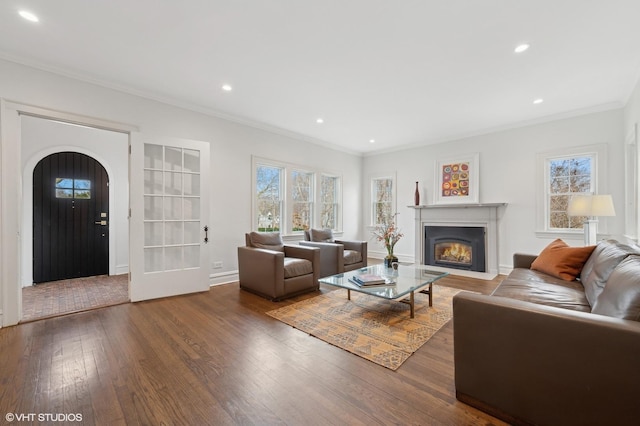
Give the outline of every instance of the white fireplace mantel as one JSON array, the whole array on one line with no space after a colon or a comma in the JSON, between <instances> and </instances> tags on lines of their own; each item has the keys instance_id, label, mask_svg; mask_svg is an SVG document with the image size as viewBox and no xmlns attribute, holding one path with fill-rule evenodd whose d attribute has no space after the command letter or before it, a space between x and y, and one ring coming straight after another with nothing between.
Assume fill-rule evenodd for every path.
<instances>
[{"instance_id":1,"label":"white fireplace mantel","mask_svg":"<svg viewBox=\"0 0 640 426\"><path fill-rule=\"evenodd\" d=\"M424 264L425 249L424 244L424 226L463 226L484 227L486 231L486 264L487 274L494 277L499 273L498 224L500 216L500 209L505 207L508 203L487 203L483 204L448 204L407 206L415 210L415 263ZM454 269L448 270L453 274L461 272Z\"/></svg>"}]
</instances>

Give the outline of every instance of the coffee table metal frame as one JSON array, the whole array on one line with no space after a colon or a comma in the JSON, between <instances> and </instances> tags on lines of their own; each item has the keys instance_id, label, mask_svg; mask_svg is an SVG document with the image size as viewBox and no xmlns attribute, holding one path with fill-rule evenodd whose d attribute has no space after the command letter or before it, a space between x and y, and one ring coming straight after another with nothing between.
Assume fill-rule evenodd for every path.
<instances>
[{"instance_id":1,"label":"coffee table metal frame","mask_svg":"<svg viewBox=\"0 0 640 426\"><path fill-rule=\"evenodd\" d=\"M433 294L433 282L448 275L448 273L434 271L423 265L399 265L397 270L385 267L382 263L363 268L318 279L320 283L347 289L347 298L351 301L351 291L367 294L389 300L393 300L408 304L410 308L410 317L415 318L415 298L414 294L416 291L429 295L429 306L432 306ZM375 274L394 282L395 284L370 286L359 286L348 279L359 274Z\"/></svg>"}]
</instances>

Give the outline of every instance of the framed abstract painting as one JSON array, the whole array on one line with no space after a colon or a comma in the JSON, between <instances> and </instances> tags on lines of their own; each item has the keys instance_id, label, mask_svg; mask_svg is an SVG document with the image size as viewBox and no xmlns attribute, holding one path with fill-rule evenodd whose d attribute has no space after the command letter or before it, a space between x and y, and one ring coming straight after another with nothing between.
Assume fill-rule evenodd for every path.
<instances>
[{"instance_id":1,"label":"framed abstract painting","mask_svg":"<svg viewBox=\"0 0 640 426\"><path fill-rule=\"evenodd\" d=\"M472 153L472 154L443 158L436 161L436 179L435 177L436 187L434 193L434 204L477 204L479 201L479 153Z\"/></svg>"}]
</instances>

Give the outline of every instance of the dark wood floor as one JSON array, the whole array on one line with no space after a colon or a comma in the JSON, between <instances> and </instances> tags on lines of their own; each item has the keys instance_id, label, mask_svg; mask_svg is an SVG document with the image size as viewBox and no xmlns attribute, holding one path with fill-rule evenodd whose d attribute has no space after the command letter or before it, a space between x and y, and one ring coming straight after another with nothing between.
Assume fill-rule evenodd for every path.
<instances>
[{"instance_id":1,"label":"dark wood floor","mask_svg":"<svg viewBox=\"0 0 640 426\"><path fill-rule=\"evenodd\" d=\"M236 283L212 288L209 292L111 307L18 325L0 330L0 413L47 413L80 414L84 424L210 424L369 425L373 424L466 425L498 425L503 423L456 400L453 381L452 322L448 324L394 372L307 335L263 313L292 301L273 303L240 290ZM484 281L448 276L439 283L489 294L500 280Z\"/></svg>"}]
</instances>

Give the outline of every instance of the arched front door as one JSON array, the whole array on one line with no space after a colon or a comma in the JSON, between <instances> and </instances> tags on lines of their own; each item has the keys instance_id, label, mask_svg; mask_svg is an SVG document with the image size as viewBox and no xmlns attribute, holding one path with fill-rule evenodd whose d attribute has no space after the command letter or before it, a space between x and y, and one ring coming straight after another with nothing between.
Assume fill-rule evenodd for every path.
<instances>
[{"instance_id":1,"label":"arched front door","mask_svg":"<svg viewBox=\"0 0 640 426\"><path fill-rule=\"evenodd\" d=\"M109 242L108 227L109 215L108 176L103 166L96 160L86 155L73 152L62 152L47 156L39 162L34 171L33 184L33 279L35 283L82 277L108 274L109 256Z\"/></svg>"}]
</instances>

